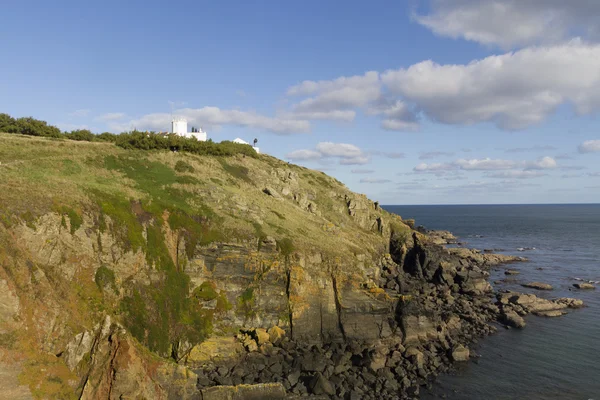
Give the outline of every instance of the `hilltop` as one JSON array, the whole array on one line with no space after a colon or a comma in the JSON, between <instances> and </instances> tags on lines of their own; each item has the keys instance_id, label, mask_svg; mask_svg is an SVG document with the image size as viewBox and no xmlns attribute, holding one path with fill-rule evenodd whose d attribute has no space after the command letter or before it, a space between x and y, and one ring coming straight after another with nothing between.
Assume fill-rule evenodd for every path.
<instances>
[{"instance_id":1,"label":"hilltop","mask_svg":"<svg viewBox=\"0 0 600 400\"><path fill-rule=\"evenodd\" d=\"M515 259L466 250L450 251L438 245L441 236L430 237L414 229L414 222L386 212L379 205L325 174L244 150L202 155L184 151L142 150L106 142L0 134L0 360L0 389L14 398L204 398L267 398L312 394L365 399L375 390L385 399L418 394L418 387L456 361L468 359L468 344L476 337L495 330L488 322L507 317L494 303L486 267ZM503 297L507 313L513 303Z\"/></svg>"}]
</instances>

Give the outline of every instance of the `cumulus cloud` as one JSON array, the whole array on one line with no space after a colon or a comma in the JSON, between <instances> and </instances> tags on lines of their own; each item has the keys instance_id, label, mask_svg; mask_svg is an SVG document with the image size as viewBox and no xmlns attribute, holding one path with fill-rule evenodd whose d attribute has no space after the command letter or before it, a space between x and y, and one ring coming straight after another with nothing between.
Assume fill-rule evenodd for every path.
<instances>
[{"instance_id":1,"label":"cumulus cloud","mask_svg":"<svg viewBox=\"0 0 600 400\"><path fill-rule=\"evenodd\" d=\"M534 161L520 161L488 158L480 159L459 159L453 162L447 163L434 163L430 164L424 163L419 163L412 171L419 173L432 173L440 175L449 171L454 171L458 170L467 171L496 171L522 169L523 172L537 170L553 169L557 167L556 161L551 157L546 156ZM533 176L533 173L528 174Z\"/></svg>"},{"instance_id":2,"label":"cumulus cloud","mask_svg":"<svg viewBox=\"0 0 600 400\"><path fill-rule=\"evenodd\" d=\"M419 124L416 113L403 101L383 96L380 96L367 110L367 115L380 115L383 119L380 126L385 130L394 131L415 131L419 129Z\"/></svg>"},{"instance_id":3,"label":"cumulus cloud","mask_svg":"<svg viewBox=\"0 0 600 400\"><path fill-rule=\"evenodd\" d=\"M578 150L581 153L587 153L600 152L600 140L588 140L579 145Z\"/></svg>"},{"instance_id":4,"label":"cumulus cloud","mask_svg":"<svg viewBox=\"0 0 600 400\"><path fill-rule=\"evenodd\" d=\"M370 178L364 178L360 180L360 183L379 184L389 183L392 181L388 179Z\"/></svg>"},{"instance_id":5,"label":"cumulus cloud","mask_svg":"<svg viewBox=\"0 0 600 400\"><path fill-rule=\"evenodd\" d=\"M527 48L516 52L492 56L463 65L441 65L427 60L404 69L390 70L381 75L382 81L387 88L434 121L449 124L470 124L490 122L503 129L513 130L522 129L544 120L562 104L571 103L578 114L587 114L600 110L600 46L587 44L576 40L566 44L548 47Z\"/></svg>"},{"instance_id":6,"label":"cumulus cloud","mask_svg":"<svg viewBox=\"0 0 600 400\"><path fill-rule=\"evenodd\" d=\"M540 171L524 170L523 171L519 170L510 170L508 171L501 171L487 174L487 176L491 178L514 179L528 179L546 176L547 174Z\"/></svg>"},{"instance_id":7,"label":"cumulus cloud","mask_svg":"<svg viewBox=\"0 0 600 400\"><path fill-rule=\"evenodd\" d=\"M297 150L287 154L285 157L293 161L319 160L338 159L340 165L361 165L366 164L370 161L370 157L358 147L354 145L345 143L321 142L315 146L315 149L307 149Z\"/></svg>"},{"instance_id":8,"label":"cumulus cloud","mask_svg":"<svg viewBox=\"0 0 600 400\"><path fill-rule=\"evenodd\" d=\"M324 156L319 152L314 150L304 149L296 150L289 153L285 156L289 159L295 161L316 160L321 158Z\"/></svg>"},{"instance_id":9,"label":"cumulus cloud","mask_svg":"<svg viewBox=\"0 0 600 400\"><path fill-rule=\"evenodd\" d=\"M380 97L381 85L378 72L370 71L361 76L341 77L334 80L314 81L305 81L298 85L290 87L287 92L287 96L311 96L292 106L292 113L301 116L317 119L335 119L350 120L354 119L354 114L349 112L353 109L365 106Z\"/></svg>"},{"instance_id":10,"label":"cumulus cloud","mask_svg":"<svg viewBox=\"0 0 600 400\"><path fill-rule=\"evenodd\" d=\"M299 119L287 118L269 117L252 112L236 110L223 110L217 107L204 107L199 109L189 108L178 109L174 113L179 116L184 117L188 120L189 125L201 126L208 130L217 129L224 125L232 125L256 129L269 131L273 133L283 135L295 133L305 133L310 131L311 127L308 121ZM155 113L145 115L140 118L131 120L126 122L120 122L111 124L113 129L124 131L133 127L143 130L149 130L164 131L170 129L171 115L166 113Z\"/></svg>"},{"instance_id":11,"label":"cumulus cloud","mask_svg":"<svg viewBox=\"0 0 600 400\"><path fill-rule=\"evenodd\" d=\"M452 156L455 154L451 152L439 151L433 151L431 152L425 152L420 154L419 159L421 160L434 159L439 157Z\"/></svg>"},{"instance_id":12,"label":"cumulus cloud","mask_svg":"<svg viewBox=\"0 0 600 400\"><path fill-rule=\"evenodd\" d=\"M414 15L415 20L439 35L454 38L461 38L487 45L498 45L504 48L544 43L552 43L569 38L576 34L582 34L592 41L600 37L600 2L592 0L437 0L432 0L429 13L422 15Z\"/></svg>"}]
</instances>

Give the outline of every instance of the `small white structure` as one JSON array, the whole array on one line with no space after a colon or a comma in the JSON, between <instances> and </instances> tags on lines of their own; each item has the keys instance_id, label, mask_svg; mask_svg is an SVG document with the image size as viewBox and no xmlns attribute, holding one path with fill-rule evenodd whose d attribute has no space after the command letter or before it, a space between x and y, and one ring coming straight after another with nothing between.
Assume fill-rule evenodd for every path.
<instances>
[{"instance_id":1,"label":"small white structure","mask_svg":"<svg viewBox=\"0 0 600 400\"><path fill-rule=\"evenodd\" d=\"M245 141L240 138L237 138L233 140L234 143L243 144L251 146L248 142ZM259 155L260 153L260 149L258 147L254 146L251 147L254 149Z\"/></svg>"},{"instance_id":2,"label":"small white structure","mask_svg":"<svg viewBox=\"0 0 600 400\"><path fill-rule=\"evenodd\" d=\"M172 121L172 128L171 133L182 136L187 136L187 120L183 118L174 118Z\"/></svg>"},{"instance_id":3,"label":"small white structure","mask_svg":"<svg viewBox=\"0 0 600 400\"><path fill-rule=\"evenodd\" d=\"M193 128L192 132L188 132L187 121L185 118L173 118L172 122L172 126L171 133L181 136L190 138L193 137L200 141L207 141L207 133L200 129Z\"/></svg>"}]
</instances>

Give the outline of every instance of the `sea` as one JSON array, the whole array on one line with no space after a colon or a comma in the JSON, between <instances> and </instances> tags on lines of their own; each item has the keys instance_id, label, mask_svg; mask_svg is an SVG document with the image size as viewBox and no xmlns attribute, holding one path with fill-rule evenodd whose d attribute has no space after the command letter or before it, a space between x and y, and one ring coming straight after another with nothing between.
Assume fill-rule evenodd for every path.
<instances>
[{"instance_id":1,"label":"sea","mask_svg":"<svg viewBox=\"0 0 600 400\"><path fill-rule=\"evenodd\" d=\"M506 329L499 325L497 333L482 339L470 348L475 354L468 363L459 366L451 373L441 375L431 389L421 391L421 399L458 399L462 400L499 399L589 399L600 400L600 283L596 284L597 290L582 291L572 287L579 280L600 281L600 204L562 205L463 205L433 206L383 206L389 211L431 229L452 231L466 247L481 249L493 249L498 253L528 257L528 261L495 268L491 272L490 281L496 290L506 289L527 293L532 293L545 298L572 297L584 300L586 307L578 310L569 310L568 314L557 318L547 318L530 315L526 317L527 326L523 330ZM524 288L519 284L536 281L552 284L555 290L547 292ZM521 273L515 276L505 276L505 268L517 269ZM515 278L517 282L501 283L505 278Z\"/></svg>"}]
</instances>

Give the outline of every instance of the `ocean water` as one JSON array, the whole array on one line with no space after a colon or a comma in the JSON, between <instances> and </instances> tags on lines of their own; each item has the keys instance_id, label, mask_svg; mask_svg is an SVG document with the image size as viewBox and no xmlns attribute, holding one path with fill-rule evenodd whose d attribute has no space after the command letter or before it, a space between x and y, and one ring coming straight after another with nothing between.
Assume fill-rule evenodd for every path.
<instances>
[{"instance_id":1,"label":"ocean water","mask_svg":"<svg viewBox=\"0 0 600 400\"><path fill-rule=\"evenodd\" d=\"M472 347L477 356L451 373L440 376L432 390L422 394L422 399L565 399L600 400L600 283L596 290L582 291L574 288L575 278L600 281L600 205L498 205L456 206L384 206L388 211L396 213L406 219L414 218L417 224L432 229L449 230L459 237L465 246L480 249L496 249L498 253L525 256L530 261L510 265L511 269L520 270L520 276L504 276L505 266L491 271L491 281L514 277L519 282L511 284L492 284L497 289L510 289L547 298L572 297L582 299L588 307L578 310L570 310L568 314L558 318L526 317L527 327L521 330L499 328L498 333L483 339ZM538 281L552 284L555 290L547 292L523 288L519 283ZM519 248L535 248L527 251L518 251Z\"/></svg>"}]
</instances>

